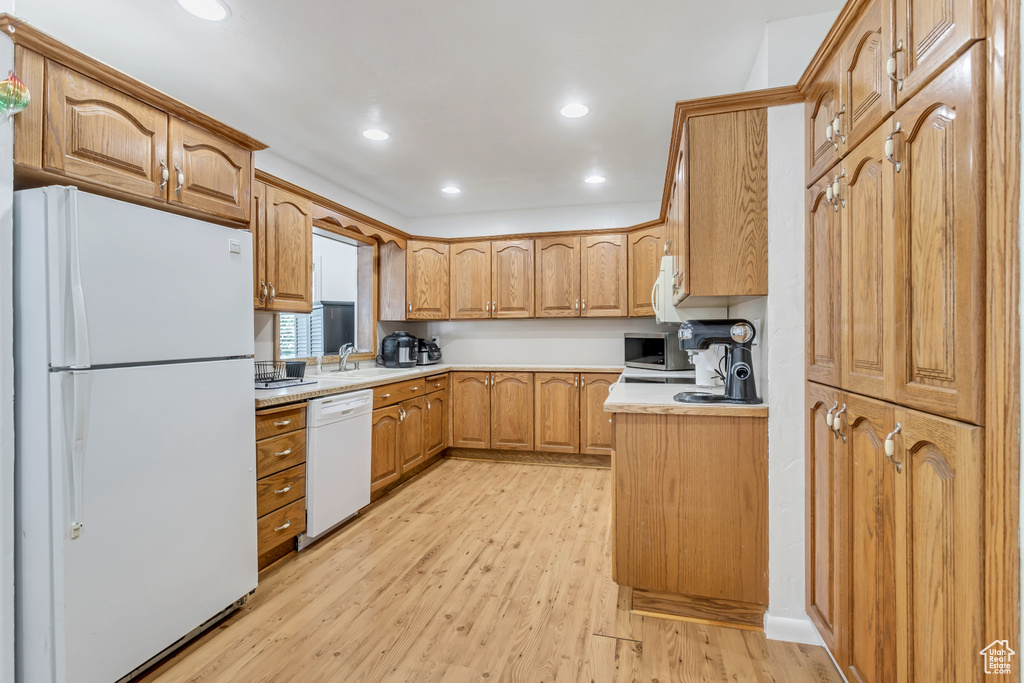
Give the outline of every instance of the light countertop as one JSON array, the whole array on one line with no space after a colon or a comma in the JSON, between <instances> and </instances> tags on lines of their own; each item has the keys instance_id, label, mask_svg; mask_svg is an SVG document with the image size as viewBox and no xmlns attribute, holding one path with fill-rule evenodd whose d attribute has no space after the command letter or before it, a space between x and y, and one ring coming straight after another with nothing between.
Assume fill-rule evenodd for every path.
<instances>
[{"instance_id":1,"label":"light countertop","mask_svg":"<svg viewBox=\"0 0 1024 683\"><path fill-rule=\"evenodd\" d=\"M768 417L768 408L766 404L749 405L737 404L686 404L675 401L673 397L679 392L708 391L719 394L724 393L723 387L709 388L692 385L637 383L617 383L612 386L608 397L604 404L604 412L617 413L639 413L743 417Z\"/></svg>"},{"instance_id":2,"label":"light countertop","mask_svg":"<svg viewBox=\"0 0 1024 683\"><path fill-rule=\"evenodd\" d=\"M399 381L455 371L504 372L584 372L618 374L623 370L623 365L575 365L461 364L439 363L426 366L417 366L413 368L388 370L386 375L361 378L339 379L332 376L314 376L307 373L307 379L315 383L276 389L255 389L255 408L260 409L322 397L367 389ZM315 368L309 368L306 373L315 372Z\"/></svg>"}]
</instances>

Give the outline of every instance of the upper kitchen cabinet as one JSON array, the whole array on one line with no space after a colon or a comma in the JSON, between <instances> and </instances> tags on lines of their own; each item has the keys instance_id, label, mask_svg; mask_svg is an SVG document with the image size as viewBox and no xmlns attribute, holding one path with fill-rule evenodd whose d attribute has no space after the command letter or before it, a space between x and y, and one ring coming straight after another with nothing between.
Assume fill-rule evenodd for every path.
<instances>
[{"instance_id":1,"label":"upper kitchen cabinet","mask_svg":"<svg viewBox=\"0 0 1024 683\"><path fill-rule=\"evenodd\" d=\"M450 245L442 242L409 240L405 249L389 241L379 248L380 266L380 283L379 320L438 320L448 319L451 305L449 283L450 275ZM467 277L474 277L474 270L470 268L463 273ZM473 304L467 301L458 305L469 307ZM479 267L474 266L482 277Z\"/></svg>"},{"instance_id":2,"label":"upper kitchen cabinet","mask_svg":"<svg viewBox=\"0 0 1024 683\"><path fill-rule=\"evenodd\" d=\"M491 242L492 256L491 318L533 318L535 309L534 282L534 244L532 240L511 240Z\"/></svg>"},{"instance_id":3,"label":"upper kitchen cabinet","mask_svg":"<svg viewBox=\"0 0 1024 683\"><path fill-rule=\"evenodd\" d=\"M629 317L654 316L652 296L653 286L659 274L662 257L666 249L665 225L633 232L628 235L628 287Z\"/></svg>"},{"instance_id":4,"label":"upper kitchen cabinet","mask_svg":"<svg viewBox=\"0 0 1024 683\"><path fill-rule=\"evenodd\" d=\"M242 221L247 220L249 215L250 187L252 173L251 152L215 134L175 118L170 117L168 138L172 186L169 199L173 203Z\"/></svg>"},{"instance_id":5,"label":"upper kitchen cabinet","mask_svg":"<svg viewBox=\"0 0 1024 683\"><path fill-rule=\"evenodd\" d=\"M895 297L896 401L901 404L977 424L983 422L985 389L985 230L985 46L979 42L895 113L889 135L894 144L896 234L895 239Z\"/></svg>"},{"instance_id":6,"label":"upper kitchen cabinet","mask_svg":"<svg viewBox=\"0 0 1024 683\"><path fill-rule=\"evenodd\" d=\"M491 242L466 242L451 245L450 262L450 313L452 319L478 319L491 317Z\"/></svg>"},{"instance_id":7,"label":"upper kitchen cabinet","mask_svg":"<svg viewBox=\"0 0 1024 683\"><path fill-rule=\"evenodd\" d=\"M888 77L887 66L893 43L892 22L892 0L872 0L852 27L841 49L841 101L832 123L833 140L837 141L843 154L855 147L896 108L895 83Z\"/></svg>"},{"instance_id":8,"label":"upper kitchen cabinet","mask_svg":"<svg viewBox=\"0 0 1024 683\"><path fill-rule=\"evenodd\" d=\"M264 264L258 271L265 275L266 288L258 287L258 297L265 297L264 307L268 310L307 313L312 311L313 296L312 287L312 206L309 200L267 184L260 191L258 196L265 197L257 223L258 245L253 250L264 254Z\"/></svg>"},{"instance_id":9,"label":"upper kitchen cabinet","mask_svg":"<svg viewBox=\"0 0 1024 683\"><path fill-rule=\"evenodd\" d=\"M833 192L833 184L838 182L838 169L822 178L807 191L805 303L805 346L807 357L807 379L833 386L839 386L842 348L841 314L842 310L842 272L840 219L838 215L839 203Z\"/></svg>"},{"instance_id":10,"label":"upper kitchen cabinet","mask_svg":"<svg viewBox=\"0 0 1024 683\"><path fill-rule=\"evenodd\" d=\"M897 101L901 106L947 65L973 41L985 37L985 2L981 0L895 0L895 49L891 63L894 78L897 84Z\"/></svg>"},{"instance_id":11,"label":"upper kitchen cabinet","mask_svg":"<svg viewBox=\"0 0 1024 683\"><path fill-rule=\"evenodd\" d=\"M835 135L833 126L837 113L841 110L840 83L840 56L836 54L824 63L811 82L805 107L805 113L809 150L806 183L808 187L816 181L840 159L839 142Z\"/></svg>"},{"instance_id":12,"label":"upper kitchen cabinet","mask_svg":"<svg viewBox=\"0 0 1024 683\"><path fill-rule=\"evenodd\" d=\"M580 317L580 237L576 236L560 237L540 238L535 241L536 276L535 280L536 300L536 316L540 318L561 317Z\"/></svg>"},{"instance_id":13,"label":"upper kitchen cabinet","mask_svg":"<svg viewBox=\"0 0 1024 683\"><path fill-rule=\"evenodd\" d=\"M752 109L691 118L689 122L688 205L687 235L689 262L684 271L680 287L682 298L689 296L767 296L767 113L765 109Z\"/></svg>"},{"instance_id":14,"label":"upper kitchen cabinet","mask_svg":"<svg viewBox=\"0 0 1024 683\"><path fill-rule=\"evenodd\" d=\"M15 184L18 189L60 183L130 202L236 226L249 225L254 151L266 147L258 141L96 60L63 45L30 26L4 16L0 22L5 22L16 45L14 65L33 95L30 106L14 119Z\"/></svg>"},{"instance_id":15,"label":"upper kitchen cabinet","mask_svg":"<svg viewBox=\"0 0 1024 683\"><path fill-rule=\"evenodd\" d=\"M52 61L46 63L46 124L43 139L44 168L74 177L80 177L107 188L156 199L164 199L170 186L168 164L168 115L160 110Z\"/></svg>"},{"instance_id":16,"label":"upper kitchen cabinet","mask_svg":"<svg viewBox=\"0 0 1024 683\"><path fill-rule=\"evenodd\" d=\"M627 236L623 234L585 235L581 241L581 302L580 313L582 317L626 317L628 313L627 290Z\"/></svg>"}]
</instances>

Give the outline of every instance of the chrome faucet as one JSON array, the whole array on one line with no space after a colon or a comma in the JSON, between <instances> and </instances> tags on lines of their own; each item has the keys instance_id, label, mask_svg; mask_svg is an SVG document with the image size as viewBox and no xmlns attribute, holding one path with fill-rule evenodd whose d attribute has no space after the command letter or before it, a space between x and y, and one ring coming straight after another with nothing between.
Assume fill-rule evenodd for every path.
<instances>
[{"instance_id":1,"label":"chrome faucet","mask_svg":"<svg viewBox=\"0 0 1024 683\"><path fill-rule=\"evenodd\" d=\"M354 343L345 343L340 347L339 352L340 361L339 364L339 372L343 372L347 371L348 357L355 350Z\"/></svg>"}]
</instances>

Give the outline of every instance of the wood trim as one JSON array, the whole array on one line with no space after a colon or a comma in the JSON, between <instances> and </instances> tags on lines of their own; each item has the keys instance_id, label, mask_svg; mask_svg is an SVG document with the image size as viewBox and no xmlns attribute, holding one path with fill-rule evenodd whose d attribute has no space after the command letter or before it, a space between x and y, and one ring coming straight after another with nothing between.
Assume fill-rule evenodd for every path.
<instances>
[{"instance_id":1,"label":"wood trim","mask_svg":"<svg viewBox=\"0 0 1024 683\"><path fill-rule=\"evenodd\" d=\"M691 117L743 110L802 103L805 96L796 85L792 85L676 102L660 214L658 220L643 225L650 227L666 220L676 161L679 152L684 123Z\"/></svg>"},{"instance_id":2,"label":"wood trim","mask_svg":"<svg viewBox=\"0 0 1024 683\"><path fill-rule=\"evenodd\" d=\"M744 626L763 631L763 620L767 605L724 599L699 596L679 595L633 588L631 612L641 612L655 616L664 615L687 618L729 626Z\"/></svg>"},{"instance_id":3,"label":"wood trim","mask_svg":"<svg viewBox=\"0 0 1024 683\"><path fill-rule=\"evenodd\" d=\"M392 242L404 249L410 235L399 229L314 193L302 187L256 168L255 173L256 180L290 192L311 201L313 205L313 219L331 221L340 227L352 229L382 242Z\"/></svg>"},{"instance_id":4,"label":"wood trim","mask_svg":"<svg viewBox=\"0 0 1024 683\"><path fill-rule=\"evenodd\" d=\"M1019 546L1020 446L1020 291L1019 230L1021 173L1020 164L1020 26L1021 0L988 0L986 14L988 23L987 144L988 176L986 206L987 273L986 277L987 299L985 432L984 509L984 563L985 605L983 642L1006 638L1013 649L1020 652L1020 550ZM1015 666L1009 680L1021 681L1020 666Z\"/></svg>"},{"instance_id":5,"label":"wood trim","mask_svg":"<svg viewBox=\"0 0 1024 683\"><path fill-rule=\"evenodd\" d=\"M29 24L9 14L0 14L0 28L15 44L26 47L119 91L143 101L179 118L188 121L236 143L250 151L266 149L266 145L210 116L203 113L160 91L132 78L108 65L68 46Z\"/></svg>"},{"instance_id":6,"label":"wood trim","mask_svg":"<svg viewBox=\"0 0 1024 683\"><path fill-rule=\"evenodd\" d=\"M449 448L446 454L450 458L467 460L568 467L584 467L604 469L610 469L610 455L598 455L555 453L551 452L487 449Z\"/></svg>"},{"instance_id":7,"label":"wood trim","mask_svg":"<svg viewBox=\"0 0 1024 683\"><path fill-rule=\"evenodd\" d=\"M419 237L418 235L411 239L435 241L452 244L485 241L493 241L498 242L528 240L550 237L554 238L563 237L631 233L662 226L663 222L659 219L653 220L623 228L604 228L584 230L518 233L482 236L451 238Z\"/></svg>"}]
</instances>

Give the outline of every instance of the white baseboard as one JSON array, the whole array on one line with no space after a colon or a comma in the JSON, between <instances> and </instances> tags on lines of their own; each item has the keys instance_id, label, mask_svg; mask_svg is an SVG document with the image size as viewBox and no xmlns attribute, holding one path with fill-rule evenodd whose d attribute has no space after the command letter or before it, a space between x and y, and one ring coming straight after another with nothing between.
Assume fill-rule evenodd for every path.
<instances>
[{"instance_id":1,"label":"white baseboard","mask_svg":"<svg viewBox=\"0 0 1024 683\"><path fill-rule=\"evenodd\" d=\"M764 619L764 632L767 639L813 645L824 646L824 642L809 618L798 619L779 617L766 613Z\"/></svg>"}]
</instances>

